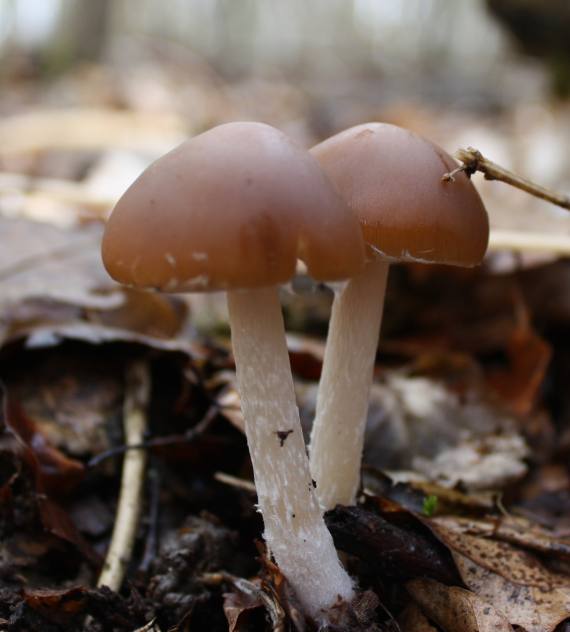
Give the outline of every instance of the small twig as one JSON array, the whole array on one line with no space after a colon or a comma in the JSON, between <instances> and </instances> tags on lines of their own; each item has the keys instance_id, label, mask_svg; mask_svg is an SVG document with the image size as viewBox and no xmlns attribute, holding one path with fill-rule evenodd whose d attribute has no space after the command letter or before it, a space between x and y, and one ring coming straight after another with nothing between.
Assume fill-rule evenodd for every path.
<instances>
[{"instance_id":1,"label":"small twig","mask_svg":"<svg viewBox=\"0 0 570 632\"><path fill-rule=\"evenodd\" d=\"M121 487L112 538L97 586L107 586L117 592L121 587L131 556L137 529L143 493L144 474L147 454L145 450L130 450L125 453L123 464ZM145 434L147 423L146 409L148 405L150 390L150 378L148 365L142 362L135 362L128 368L123 417L125 440L127 446L140 444Z\"/></svg>"},{"instance_id":2,"label":"small twig","mask_svg":"<svg viewBox=\"0 0 570 632\"><path fill-rule=\"evenodd\" d=\"M201 421L183 434L169 435L155 438L137 443L125 444L115 447L98 454L90 459L87 464L87 468L92 468L98 465L103 461L109 458L131 451L143 451L155 447L160 447L191 442L198 436L204 433L220 411L220 407L212 404Z\"/></svg>"},{"instance_id":3,"label":"small twig","mask_svg":"<svg viewBox=\"0 0 570 632\"><path fill-rule=\"evenodd\" d=\"M255 484L251 481L233 476L219 471L214 474L214 479L226 485L252 493L256 492Z\"/></svg>"},{"instance_id":4,"label":"small twig","mask_svg":"<svg viewBox=\"0 0 570 632\"><path fill-rule=\"evenodd\" d=\"M455 154L456 158L464 164L442 176L442 182L454 182L455 177L458 173L463 172L470 176L477 171L482 172L487 180L499 180L539 198L570 211L570 196L543 187L500 166L486 158L476 149L469 147L465 149L459 149Z\"/></svg>"},{"instance_id":5,"label":"small twig","mask_svg":"<svg viewBox=\"0 0 570 632\"><path fill-rule=\"evenodd\" d=\"M153 618L153 619L142 627L138 628L132 632L161 632L160 628L156 622L156 618Z\"/></svg>"}]
</instances>

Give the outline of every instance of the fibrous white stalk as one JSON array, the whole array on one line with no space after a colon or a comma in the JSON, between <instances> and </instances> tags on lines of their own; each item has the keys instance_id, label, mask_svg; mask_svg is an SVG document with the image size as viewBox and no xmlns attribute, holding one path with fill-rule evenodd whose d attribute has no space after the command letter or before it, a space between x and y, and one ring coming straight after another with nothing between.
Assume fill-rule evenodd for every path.
<instances>
[{"instance_id":1,"label":"fibrous white stalk","mask_svg":"<svg viewBox=\"0 0 570 632\"><path fill-rule=\"evenodd\" d=\"M316 619L327 619L326 611L340 600L350 601L353 595L352 581L341 565L330 534L324 522L310 474L308 459L297 408L281 310L276 287L228 292L228 302L238 383L247 439L253 467L259 506L265 525L264 538L279 567L293 587L308 613Z\"/></svg>"},{"instance_id":2,"label":"fibrous white stalk","mask_svg":"<svg viewBox=\"0 0 570 632\"><path fill-rule=\"evenodd\" d=\"M310 444L310 464L312 476L317 483L317 493L323 509L332 509L338 504L349 505L354 503L360 479L360 471L368 408L368 401L380 329L389 263L379 259L368 263L363 272L349 280L343 289L334 298L321 377L318 391L316 413Z\"/></svg>"}]
</instances>

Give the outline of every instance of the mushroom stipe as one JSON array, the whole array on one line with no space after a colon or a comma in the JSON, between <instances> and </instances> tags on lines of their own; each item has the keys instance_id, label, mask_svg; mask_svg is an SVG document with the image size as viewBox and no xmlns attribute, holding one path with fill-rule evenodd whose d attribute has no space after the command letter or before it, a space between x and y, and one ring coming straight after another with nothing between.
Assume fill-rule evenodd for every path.
<instances>
[{"instance_id":1,"label":"mushroom stipe","mask_svg":"<svg viewBox=\"0 0 570 632\"><path fill-rule=\"evenodd\" d=\"M304 261L310 274L318 280L342 280L356 274L364 267L364 245L358 221L336 192L315 158L273 127L258 123L232 123L212 129L186 142L150 166L126 192L116 206L107 225L102 246L104 264L112 277L123 283L170 292L226 290L237 376L260 510L264 521L264 538L273 557L296 592L307 613L319 621L327 621L338 601L349 602L354 595L352 581L341 565L330 534L325 524L312 481L296 403L277 286L293 277L298 257Z\"/></svg>"}]
</instances>

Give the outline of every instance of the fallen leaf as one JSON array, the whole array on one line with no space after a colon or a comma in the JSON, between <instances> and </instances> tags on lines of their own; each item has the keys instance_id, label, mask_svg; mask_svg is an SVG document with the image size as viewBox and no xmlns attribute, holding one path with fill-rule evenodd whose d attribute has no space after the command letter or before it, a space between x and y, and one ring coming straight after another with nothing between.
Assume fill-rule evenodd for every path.
<instances>
[{"instance_id":1,"label":"fallen leaf","mask_svg":"<svg viewBox=\"0 0 570 632\"><path fill-rule=\"evenodd\" d=\"M449 523L462 532L474 536L489 538L509 543L519 547L532 550L544 555L550 555L552 559L562 559L570 561L570 536L558 536L554 533L524 518L511 515L503 515L493 519L479 519L456 516L447 520L443 518L437 520L438 524L445 525Z\"/></svg>"},{"instance_id":2,"label":"fallen leaf","mask_svg":"<svg viewBox=\"0 0 570 632\"><path fill-rule=\"evenodd\" d=\"M0 229L3 246L0 252L0 307L4 308L25 299L43 297L78 306L106 309L119 306L123 301L122 295L103 269L99 254L102 226L94 224L73 229L64 230L44 223L0 217Z\"/></svg>"},{"instance_id":3,"label":"fallen leaf","mask_svg":"<svg viewBox=\"0 0 570 632\"><path fill-rule=\"evenodd\" d=\"M527 632L552 632L563 621L570 617L570 580L566 579L565 584L557 585L552 585L548 588L522 584L505 578L476 564L470 559L455 552L454 558L465 582L474 592L494 605L497 610L505 615L512 625L518 625ZM501 554L509 558L503 547ZM505 565L510 564L506 558Z\"/></svg>"},{"instance_id":4,"label":"fallen leaf","mask_svg":"<svg viewBox=\"0 0 570 632\"><path fill-rule=\"evenodd\" d=\"M472 592L456 586L447 586L431 579L416 579L407 583L405 587L429 619L434 621L447 632L509 632L513 630L507 619L491 605Z\"/></svg>"},{"instance_id":5,"label":"fallen leaf","mask_svg":"<svg viewBox=\"0 0 570 632\"><path fill-rule=\"evenodd\" d=\"M40 590L38 589L24 593L25 602L49 621L61 624L68 624L76 618L78 614L84 611L87 600L86 590L82 588L77 588L69 590Z\"/></svg>"},{"instance_id":6,"label":"fallen leaf","mask_svg":"<svg viewBox=\"0 0 570 632\"><path fill-rule=\"evenodd\" d=\"M57 228L44 223L0 217L0 231L3 235L3 247L0 253L0 306L2 313L0 324L0 343L25 338L27 346L33 348L58 345L63 339L81 340L95 344L117 341L133 342L168 351L178 351L199 357L202 350L188 328L188 310L185 301L175 297L123 288L112 280L103 267L100 254L102 225L94 224L68 229Z\"/></svg>"},{"instance_id":7,"label":"fallen leaf","mask_svg":"<svg viewBox=\"0 0 570 632\"><path fill-rule=\"evenodd\" d=\"M149 620L138 596L132 593L125 598L106 587L91 589L81 586L58 589L25 589L20 606L14 610L13 623L16 629L36 630L51 629L57 624L57 629L83 629L84 617L89 614L104 630L132 630Z\"/></svg>"},{"instance_id":8,"label":"fallen leaf","mask_svg":"<svg viewBox=\"0 0 570 632\"><path fill-rule=\"evenodd\" d=\"M421 532L421 524L415 531L409 526L404 528L391 523L374 513L358 507L344 507L340 505L325 514L325 520L337 547L359 558L379 571L382 575L393 578L406 579L418 576L426 576L450 583L457 582L459 578L447 551L436 540Z\"/></svg>"},{"instance_id":9,"label":"fallen leaf","mask_svg":"<svg viewBox=\"0 0 570 632\"><path fill-rule=\"evenodd\" d=\"M449 546L464 583L478 595L494 606L496 610L504 615L511 624L519 626L527 632L552 632L561 622L570 617L570 577L549 571L535 556L508 543L464 533L462 527L449 518L436 518L430 521L436 534Z\"/></svg>"},{"instance_id":10,"label":"fallen leaf","mask_svg":"<svg viewBox=\"0 0 570 632\"><path fill-rule=\"evenodd\" d=\"M26 416L22 408L13 397L8 397L6 401L5 423L31 451L38 465L37 475L42 478L38 485L44 490L48 492L66 493L77 486L84 477L85 470L84 466L80 461L67 457L64 453L52 446L38 427L30 418Z\"/></svg>"},{"instance_id":11,"label":"fallen leaf","mask_svg":"<svg viewBox=\"0 0 570 632\"><path fill-rule=\"evenodd\" d=\"M13 457L14 469L10 479L9 487L4 486L0 498L4 502L11 501L11 486L21 478L27 479L27 487L31 496L30 500L38 509L42 526L46 532L72 544L87 558L93 561L97 558L90 546L78 531L70 517L46 492L61 491L56 484L64 488L74 488L83 475L84 469L83 465L66 457L60 452L52 447L26 421L26 426L22 426L21 421L14 412L16 408L5 395L4 391L0 389L0 448ZM24 437L19 436L18 431L24 427Z\"/></svg>"},{"instance_id":12,"label":"fallen leaf","mask_svg":"<svg viewBox=\"0 0 570 632\"><path fill-rule=\"evenodd\" d=\"M398 624L400 627L400 632L438 632L436 628L428 621L423 613L416 604L413 603L406 607L406 609L402 612L398 618Z\"/></svg>"},{"instance_id":13,"label":"fallen leaf","mask_svg":"<svg viewBox=\"0 0 570 632\"><path fill-rule=\"evenodd\" d=\"M260 594L260 589L254 583L244 581L240 582L237 581L232 583L233 592L224 593L223 598L224 602L223 606L225 615L228 622L229 632L236 632L240 630L243 623L254 611L263 608L264 604Z\"/></svg>"},{"instance_id":14,"label":"fallen leaf","mask_svg":"<svg viewBox=\"0 0 570 632\"><path fill-rule=\"evenodd\" d=\"M545 376L552 357L552 347L529 326L528 317L513 332L508 342L506 351L509 363L509 367L489 372L488 378L491 385L508 404L515 413L522 415L526 415L532 412L537 403Z\"/></svg>"},{"instance_id":15,"label":"fallen leaf","mask_svg":"<svg viewBox=\"0 0 570 632\"><path fill-rule=\"evenodd\" d=\"M468 490L500 490L518 480L522 479L527 472L528 468L524 460L529 454L528 446L522 436L513 433L502 435L494 434L465 440L452 447L443 450L432 460L419 456L413 459L413 467L430 480L451 487L456 487L460 484Z\"/></svg>"},{"instance_id":16,"label":"fallen leaf","mask_svg":"<svg viewBox=\"0 0 570 632\"><path fill-rule=\"evenodd\" d=\"M437 632L436 628L428 620L417 605L411 603L398 618L398 622L401 632Z\"/></svg>"}]
</instances>

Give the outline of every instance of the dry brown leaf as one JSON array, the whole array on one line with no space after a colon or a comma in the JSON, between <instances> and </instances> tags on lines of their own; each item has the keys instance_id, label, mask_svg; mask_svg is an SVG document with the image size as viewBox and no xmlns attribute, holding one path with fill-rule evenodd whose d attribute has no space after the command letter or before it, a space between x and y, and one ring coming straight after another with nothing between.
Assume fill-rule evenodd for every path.
<instances>
[{"instance_id":1,"label":"dry brown leaf","mask_svg":"<svg viewBox=\"0 0 570 632\"><path fill-rule=\"evenodd\" d=\"M263 601L260 596L260 590L252 585L255 590L246 591L243 586L234 586L234 592L223 594L223 606L228 625L229 632L236 632L241 629L244 618L253 611L263 607Z\"/></svg>"},{"instance_id":2,"label":"dry brown leaf","mask_svg":"<svg viewBox=\"0 0 570 632\"><path fill-rule=\"evenodd\" d=\"M430 521L437 535L453 550L465 555L481 566L493 572L501 575L510 581L523 585L536 587L545 592L553 590L557 586L570 585L570 578L550 572L531 554L521 549L516 548L508 543L485 537L481 537L467 532L468 525L450 517L439 517Z\"/></svg>"},{"instance_id":3,"label":"dry brown leaf","mask_svg":"<svg viewBox=\"0 0 570 632\"><path fill-rule=\"evenodd\" d=\"M563 621L570 617L570 581L565 585L554 585L548 590L535 586L525 586L506 579L502 576L473 563L471 559L454 552L454 559L465 582L473 591L493 604L499 611L503 613L512 624L519 626L527 632L552 632Z\"/></svg>"},{"instance_id":4,"label":"dry brown leaf","mask_svg":"<svg viewBox=\"0 0 570 632\"><path fill-rule=\"evenodd\" d=\"M436 518L430 522L438 536L449 546L463 581L472 590L490 603L500 612L504 614L512 625L517 625L527 632L552 632L559 623L570 617L570 578L563 575L551 572L540 563L534 556L507 543L464 533L454 519L446 518Z\"/></svg>"},{"instance_id":5,"label":"dry brown leaf","mask_svg":"<svg viewBox=\"0 0 570 632\"><path fill-rule=\"evenodd\" d=\"M570 560L570 536L557 536L553 532L543 528L525 518L509 515L505 515L496 520L467 518L456 516L451 521L452 527L459 528L463 532L475 536L481 536L491 538L536 551L543 554L550 554L554 558ZM437 521L446 525L446 518L442 518Z\"/></svg>"},{"instance_id":6,"label":"dry brown leaf","mask_svg":"<svg viewBox=\"0 0 570 632\"><path fill-rule=\"evenodd\" d=\"M519 415L528 415L536 405L540 395L540 390L552 357L552 347L531 328L525 315L522 322L513 332L506 348L509 361L509 367L490 372L488 377L491 384L513 411Z\"/></svg>"},{"instance_id":7,"label":"dry brown leaf","mask_svg":"<svg viewBox=\"0 0 570 632\"><path fill-rule=\"evenodd\" d=\"M71 230L64 230L42 223L0 217L0 233L2 237L2 248L0 252L0 306L4 308L26 299L41 297L48 298L79 306L106 309L118 306L123 302L123 297L104 270L100 258L99 247L102 231L100 226L94 225Z\"/></svg>"},{"instance_id":8,"label":"dry brown leaf","mask_svg":"<svg viewBox=\"0 0 570 632\"><path fill-rule=\"evenodd\" d=\"M21 220L8 219L0 217L0 232L3 246L0 250L0 308L4 314L0 326L0 341L26 338L28 347L42 347L56 345L63 339L81 340L95 344L117 341L139 343L167 351L180 351L189 355L201 356L200 348L185 331L187 320L187 309L182 301L163 295L122 288L111 279L103 268L100 254L101 226L93 225L70 229L62 229L43 223Z\"/></svg>"},{"instance_id":9,"label":"dry brown leaf","mask_svg":"<svg viewBox=\"0 0 570 632\"><path fill-rule=\"evenodd\" d=\"M403 613L399 616L398 621L401 632L437 632L436 628L431 624L422 612L419 607L414 604L412 604L405 609Z\"/></svg>"},{"instance_id":10,"label":"dry brown leaf","mask_svg":"<svg viewBox=\"0 0 570 632\"><path fill-rule=\"evenodd\" d=\"M512 628L506 618L491 605L474 593L459 587L447 586L434 580L426 579L416 579L406 584L407 589L429 619L434 621L447 632L508 632L512 632Z\"/></svg>"}]
</instances>

